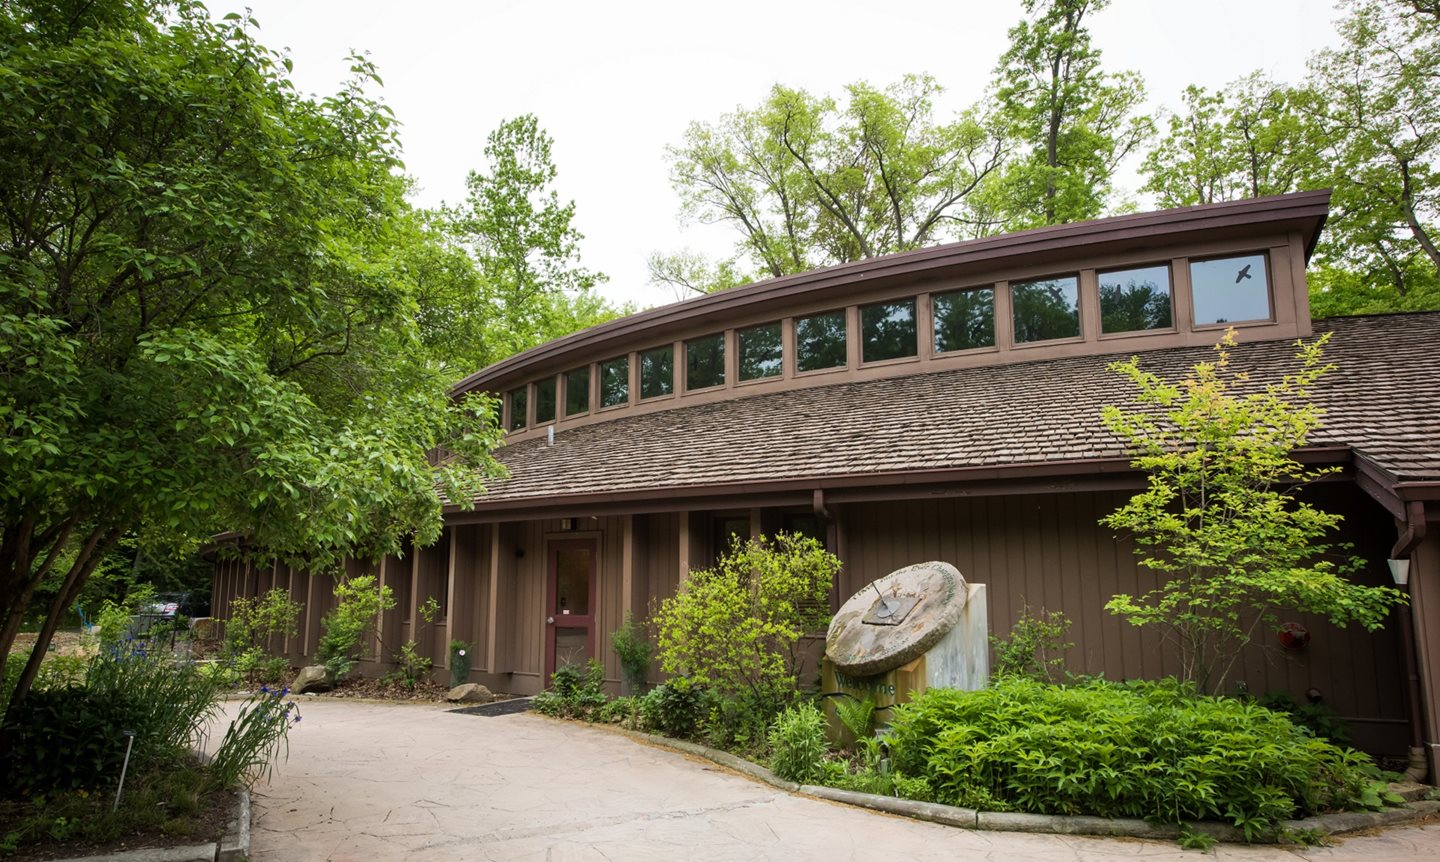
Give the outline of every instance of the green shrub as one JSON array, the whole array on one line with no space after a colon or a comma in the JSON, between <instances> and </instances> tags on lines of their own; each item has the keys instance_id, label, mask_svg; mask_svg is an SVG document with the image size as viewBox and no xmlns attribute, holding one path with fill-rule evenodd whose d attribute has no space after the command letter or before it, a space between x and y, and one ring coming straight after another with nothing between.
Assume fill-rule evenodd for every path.
<instances>
[{"instance_id":1,"label":"green shrub","mask_svg":"<svg viewBox=\"0 0 1440 862\"><path fill-rule=\"evenodd\" d=\"M773 722L769 735L771 751L771 769L779 778L800 783L810 783L820 777L826 749L825 720L819 709L810 703L806 702L786 709Z\"/></svg>"},{"instance_id":2,"label":"green shrub","mask_svg":"<svg viewBox=\"0 0 1440 862\"><path fill-rule=\"evenodd\" d=\"M1173 681L1120 683L1091 681L1071 686L1054 686L1010 676L979 692L933 689L895 710L888 739L895 767L903 776L924 777L940 802L993 809L999 806L1032 813L1148 818L1169 822L1209 819L1229 820L1252 839L1272 831L1280 820L1332 809L1374 805L1376 771L1365 756L1317 739L1282 716L1257 705L1229 698L1197 696L1193 687Z\"/></svg>"},{"instance_id":3,"label":"green shrub","mask_svg":"<svg viewBox=\"0 0 1440 862\"><path fill-rule=\"evenodd\" d=\"M1014 675L1027 677L1041 682L1058 683L1066 680L1069 676L1065 671L1065 653L1075 645L1065 639L1072 623L1063 613L1047 611L1042 607L1037 615L1027 604L1012 627L1009 639L990 637L995 659L992 675L997 678Z\"/></svg>"},{"instance_id":4,"label":"green shrub","mask_svg":"<svg viewBox=\"0 0 1440 862\"><path fill-rule=\"evenodd\" d=\"M796 691L801 637L822 631L828 621L828 594L841 562L813 539L779 533L773 540L762 537L733 547L712 569L691 572L676 595L662 602L655 615L661 664L665 672L688 676L726 700L744 700L769 710L766 720L792 701ZM772 706L765 707L777 694L783 695Z\"/></svg>"},{"instance_id":5,"label":"green shrub","mask_svg":"<svg viewBox=\"0 0 1440 862\"><path fill-rule=\"evenodd\" d=\"M1293 695L1286 691L1268 692L1257 699L1257 703L1269 709L1286 714L1293 722L1308 729L1316 736L1339 745L1344 745L1350 742L1349 727L1336 711L1323 703L1300 703Z\"/></svg>"},{"instance_id":6,"label":"green shrub","mask_svg":"<svg viewBox=\"0 0 1440 862\"><path fill-rule=\"evenodd\" d=\"M231 600L230 616L226 624L226 654L235 657L255 649L265 651L273 637L295 637L298 633L298 619L304 608L303 604L294 601L286 589L277 587L269 591L262 597L255 599L241 597Z\"/></svg>"},{"instance_id":7,"label":"green shrub","mask_svg":"<svg viewBox=\"0 0 1440 862\"><path fill-rule=\"evenodd\" d=\"M642 699L641 708L644 721L649 729L677 738L689 738L695 734L702 718L702 689L688 677L675 677L651 690Z\"/></svg>"},{"instance_id":8,"label":"green shrub","mask_svg":"<svg viewBox=\"0 0 1440 862\"><path fill-rule=\"evenodd\" d=\"M172 759L199 745L208 722L217 709L219 686L217 681L194 664L174 661L169 655L135 648L104 651L91 662L86 677L86 689L98 698L113 700L116 704L131 703L137 709L133 715L115 717L127 727L136 731L133 761L140 765Z\"/></svg>"},{"instance_id":9,"label":"green shrub","mask_svg":"<svg viewBox=\"0 0 1440 862\"><path fill-rule=\"evenodd\" d=\"M32 690L41 690L83 685L90 660L80 656L50 655L39 667Z\"/></svg>"},{"instance_id":10,"label":"green shrub","mask_svg":"<svg viewBox=\"0 0 1440 862\"><path fill-rule=\"evenodd\" d=\"M123 600L117 603L108 599L104 601L96 619L101 645L112 646L121 642L128 635L133 635L134 617L154 603L155 590L152 584L133 584Z\"/></svg>"},{"instance_id":11,"label":"green shrub","mask_svg":"<svg viewBox=\"0 0 1440 862\"><path fill-rule=\"evenodd\" d=\"M0 771L10 777L0 788L0 793L17 797L113 784L117 780L127 741L121 733L127 720L139 711L130 699L107 698L82 688L72 687L42 691L31 691L4 726L10 744Z\"/></svg>"},{"instance_id":12,"label":"green shrub","mask_svg":"<svg viewBox=\"0 0 1440 862\"><path fill-rule=\"evenodd\" d=\"M542 713L567 718L576 718L592 721L600 719L600 710L607 704L607 698L603 691L604 675L603 664L592 658L585 666L567 665L558 668L552 675L551 688L537 697L534 708Z\"/></svg>"},{"instance_id":13,"label":"green shrub","mask_svg":"<svg viewBox=\"0 0 1440 862\"><path fill-rule=\"evenodd\" d=\"M382 612L396 607L393 593L388 586L376 587L376 577L369 575L339 580L333 589L338 603L321 621L322 631L317 647L317 656L331 678L337 680L346 676L361 653L367 635L372 634Z\"/></svg>"},{"instance_id":14,"label":"green shrub","mask_svg":"<svg viewBox=\"0 0 1440 862\"><path fill-rule=\"evenodd\" d=\"M469 653L469 646L466 642L456 639L451 639L449 646L450 674L450 687L454 688L467 682L471 671L471 657Z\"/></svg>"},{"instance_id":15,"label":"green shrub","mask_svg":"<svg viewBox=\"0 0 1440 862\"><path fill-rule=\"evenodd\" d=\"M646 680L654 654L654 649L644 635L644 627L633 619L631 613L627 611L623 625L611 633L611 643L620 662L627 688L633 693L643 692Z\"/></svg>"},{"instance_id":16,"label":"green shrub","mask_svg":"<svg viewBox=\"0 0 1440 862\"><path fill-rule=\"evenodd\" d=\"M633 728L638 726L640 722L640 708L641 698L632 696L615 698L601 706L595 716L595 720L602 723L619 724Z\"/></svg>"},{"instance_id":17,"label":"green shrub","mask_svg":"<svg viewBox=\"0 0 1440 862\"><path fill-rule=\"evenodd\" d=\"M433 663L431 659L419 654L416 641L412 639L401 646L400 650L395 656L397 667L396 671L386 675L387 680L403 682L409 690L413 691L417 683L427 677L432 667Z\"/></svg>"}]
</instances>

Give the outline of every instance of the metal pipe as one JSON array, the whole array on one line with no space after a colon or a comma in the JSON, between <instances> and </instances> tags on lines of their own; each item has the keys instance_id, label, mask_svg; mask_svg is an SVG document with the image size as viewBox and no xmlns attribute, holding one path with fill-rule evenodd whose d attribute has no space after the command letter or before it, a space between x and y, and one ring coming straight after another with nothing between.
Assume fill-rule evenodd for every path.
<instances>
[{"instance_id":1,"label":"metal pipe","mask_svg":"<svg viewBox=\"0 0 1440 862\"><path fill-rule=\"evenodd\" d=\"M116 811L122 794L127 771L135 734L134 730L125 730L121 732L127 739L127 745L120 778L115 798L112 804L112 813Z\"/></svg>"}]
</instances>

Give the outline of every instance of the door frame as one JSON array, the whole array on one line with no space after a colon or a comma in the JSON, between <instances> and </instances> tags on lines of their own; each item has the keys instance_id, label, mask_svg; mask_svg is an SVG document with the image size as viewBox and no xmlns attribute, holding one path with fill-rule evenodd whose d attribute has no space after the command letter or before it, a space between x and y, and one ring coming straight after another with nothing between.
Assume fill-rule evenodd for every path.
<instances>
[{"instance_id":1,"label":"door frame","mask_svg":"<svg viewBox=\"0 0 1440 862\"><path fill-rule=\"evenodd\" d=\"M598 536L546 540L546 587L542 611L546 620L544 639L545 654L542 687L547 686L556 668L556 634L562 628L582 628L575 622L583 622L587 635L587 647L592 658L598 658L596 651L596 625L599 597L597 590L600 550L600 540ZM560 625L561 618L554 611L558 581L558 559L560 550L568 548L588 548L590 552L589 589L590 601L589 613L585 615L566 615L568 625Z\"/></svg>"}]
</instances>

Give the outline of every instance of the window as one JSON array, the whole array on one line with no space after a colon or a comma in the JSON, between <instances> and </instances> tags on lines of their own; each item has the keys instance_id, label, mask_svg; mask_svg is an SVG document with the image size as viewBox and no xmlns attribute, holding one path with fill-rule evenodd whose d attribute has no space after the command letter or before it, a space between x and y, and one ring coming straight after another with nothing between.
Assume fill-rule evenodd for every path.
<instances>
[{"instance_id":1,"label":"window","mask_svg":"<svg viewBox=\"0 0 1440 862\"><path fill-rule=\"evenodd\" d=\"M740 330L737 335L738 341L738 378L743 381L775 376L782 373L782 352L781 329L779 322Z\"/></svg>"},{"instance_id":2,"label":"window","mask_svg":"<svg viewBox=\"0 0 1440 862\"><path fill-rule=\"evenodd\" d=\"M725 384L724 351L724 335L722 333L685 342L686 370L686 391L719 386Z\"/></svg>"},{"instance_id":3,"label":"window","mask_svg":"<svg viewBox=\"0 0 1440 862\"><path fill-rule=\"evenodd\" d=\"M959 351L995 346L994 317L994 288L985 288L936 295L932 297L934 321L934 344L936 353Z\"/></svg>"},{"instance_id":4,"label":"window","mask_svg":"<svg viewBox=\"0 0 1440 862\"><path fill-rule=\"evenodd\" d=\"M1078 337L1080 333L1078 305L1078 280L1074 275L1048 279L1011 283L1012 313L1015 341L1019 343Z\"/></svg>"},{"instance_id":5,"label":"window","mask_svg":"<svg viewBox=\"0 0 1440 862\"><path fill-rule=\"evenodd\" d=\"M1115 333L1172 328L1172 293L1169 267L1165 265L1154 266L1098 273L1101 310L1101 328L1103 333Z\"/></svg>"},{"instance_id":6,"label":"window","mask_svg":"<svg viewBox=\"0 0 1440 862\"><path fill-rule=\"evenodd\" d=\"M1271 316L1265 254L1257 254L1202 261L1191 261L1190 268L1194 320L1197 325L1216 324L1245 321L1268 320Z\"/></svg>"},{"instance_id":7,"label":"window","mask_svg":"<svg viewBox=\"0 0 1440 862\"><path fill-rule=\"evenodd\" d=\"M599 364L600 399L600 407L605 408L627 403L629 399L629 374L628 357L622 357Z\"/></svg>"},{"instance_id":8,"label":"window","mask_svg":"<svg viewBox=\"0 0 1440 862\"><path fill-rule=\"evenodd\" d=\"M871 305L861 308L862 348L862 363L917 356L917 337L915 299L908 299L903 301Z\"/></svg>"},{"instance_id":9,"label":"window","mask_svg":"<svg viewBox=\"0 0 1440 862\"><path fill-rule=\"evenodd\" d=\"M556 377L551 377L535 383L535 420L537 425L553 422L556 417L557 395Z\"/></svg>"},{"instance_id":10,"label":"window","mask_svg":"<svg viewBox=\"0 0 1440 862\"><path fill-rule=\"evenodd\" d=\"M808 513L787 513L782 516L782 532L814 539L820 543L822 547L827 545L827 527L816 514Z\"/></svg>"},{"instance_id":11,"label":"window","mask_svg":"<svg viewBox=\"0 0 1440 862\"><path fill-rule=\"evenodd\" d=\"M565 415L570 416L588 412L590 403L590 370L588 366L566 373L565 378Z\"/></svg>"},{"instance_id":12,"label":"window","mask_svg":"<svg viewBox=\"0 0 1440 862\"><path fill-rule=\"evenodd\" d=\"M751 523L748 515L716 515L713 521L714 532L712 538L712 561L728 553L735 545L749 542Z\"/></svg>"},{"instance_id":13,"label":"window","mask_svg":"<svg viewBox=\"0 0 1440 862\"><path fill-rule=\"evenodd\" d=\"M641 353L640 358L640 397L644 399L668 395L674 391L674 352L673 347L668 346Z\"/></svg>"},{"instance_id":14,"label":"window","mask_svg":"<svg viewBox=\"0 0 1440 862\"><path fill-rule=\"evenodd\" d=\"M527 392L525 386L509 392L509 399L510 418L509 430L517 430L525 428L527 423L526 411L527 407Z\"/></svg>"},{"instance_id":15,"label":"window","mask_svg":"<svg viewBox=\"0 0 1440 862\"><path fill-rule=\"evenodd\" d=\"M847 334L846 315L844 310L795 320L797 371L802 372L842 367L847 364Z\"/></svg>"}]
</instances>

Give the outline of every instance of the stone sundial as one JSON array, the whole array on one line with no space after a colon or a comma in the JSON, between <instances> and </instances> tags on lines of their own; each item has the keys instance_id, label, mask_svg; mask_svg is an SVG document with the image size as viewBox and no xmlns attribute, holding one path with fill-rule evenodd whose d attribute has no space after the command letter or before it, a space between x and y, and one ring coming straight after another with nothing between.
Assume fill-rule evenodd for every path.
<instances>
[{"instance_id":1,"label":"stone sundial","mask_svg":"<svg viewBox=\"0 0 1440 862\"><path fill-rule=\"evenodd\" d=\"M832 620L826 636L826 655L844 674L860 677L877 675L901 666L923 654L942 639L960 619L967 597L964 579L953 565L939 561L930 561L899 569L869 584L846 602Z\"/></svg>"}]
</instances>

